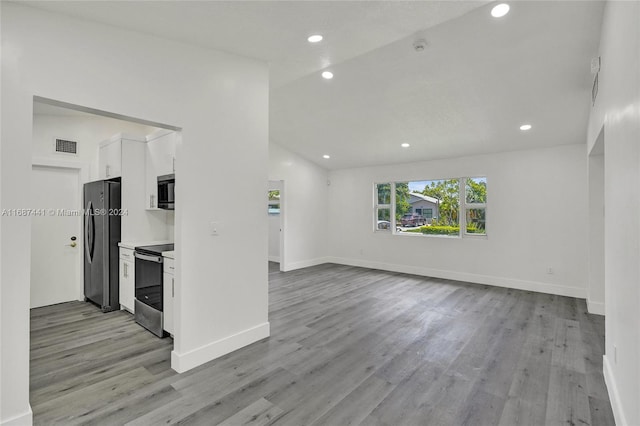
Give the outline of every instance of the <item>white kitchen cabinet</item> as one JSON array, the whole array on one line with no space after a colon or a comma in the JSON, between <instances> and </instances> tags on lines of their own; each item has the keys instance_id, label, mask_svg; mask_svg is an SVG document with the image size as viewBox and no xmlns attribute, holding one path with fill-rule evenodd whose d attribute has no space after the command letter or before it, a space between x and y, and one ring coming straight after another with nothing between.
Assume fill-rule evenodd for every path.
<instances>
[{"instance_id":1,"label":"white kitchen cabinet","mask_svg":"<svg viewBox=\"0 0 640 426\"><path fill-rule=\"evenodd\" d=\"M100 144L99 159L100 169L102 174L101 178L106 178L106 164L110 162L118 166L109 166L110 174L109 178L114 178L116 169L121 179L121 207L122 211L121 236L122 241L150 241L166 239L166 225L162 217L152 214L145 210L147 206L145 202L146 183L145 158L147 145L145 137L119 133Z\"/></svg>"},{"instance_id":2,"label":"white kitchen cabinet","mask_svg":"<svg viewBox=\"0 0 640 426\"><path fill-rule=\"evenodd\" d=\"M102 142L99 147L99 169L98 174L100 179L107 179L120 177L122 172L122 148L121 139L113 139Z\"/></svg>"},{"instance_id":3,"label":"white kitchen cabinet","mask_svg":"<svg viewBox=\"0 0 640 426\"><path fill-rule=\"evenodd\" d=\"M174 259L164 257L163 289L163 329L168 333L172 335L174 334L174 307L175 285L174 265L175 265Z\"/></svg>"},{"instance_id":4,"label":"white kitchen cabinet","mask_svg":"<svg viewBox=\"0 0 640 426\"><path fill-rule=\"evenodd\" d=\"M144 155L143 146L147 139L136 136L128 135L120 133L115 135L109 139L104 141L99 144L98 164L98 175L99 179L108 179L122 177L124 167L123 164L126 160L133 160L137 168L140 168L140 164L144 161Z\"/></svg>"},{"instance_id":5,"label":"white kitchen cabinet","mask_svg":"<svg viewBox=\"0 0 640 426\"><path fill-rule=\"evenodd\" d=\"M119 267L120 271L119 286L119 296L121 308L133 313L134 313L135 275L135 269L134 250L121 247L120 252Z\"/></svg>"},{"instance_id":6,"label":"white kitchen cabinet","mask_svg":"<svg viewBox=\"0 0 640 426\"><path fill-rule=\"evenodd\" d=\"M176 132L162 129L147 136L147 146L145 159L146 179L146 208L150 210L157 210L157 177L162 175L173 174L175 171L175 159L177 135Z\"/></svg>"}]
</instances>

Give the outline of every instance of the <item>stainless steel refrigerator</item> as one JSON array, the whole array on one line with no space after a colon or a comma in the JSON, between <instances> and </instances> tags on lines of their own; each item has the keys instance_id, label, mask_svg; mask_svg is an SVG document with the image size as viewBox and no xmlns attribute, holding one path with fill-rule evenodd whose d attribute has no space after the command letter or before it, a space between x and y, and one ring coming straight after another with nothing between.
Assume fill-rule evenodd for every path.
<instances>
[{"instance_id":1,"label":"stainless steel refrigerator","mask_svg":"<svg viewBox=\"0 0 640 426\"><path fill-rule=\"evenodd\" d=\"M84 217L84 288L85 300L93 302L105 312L119 310L119 250L118 245L121 235L121 185L119 181L108 180L85 183L83 193Z\"/></svg>"}]
</instances>

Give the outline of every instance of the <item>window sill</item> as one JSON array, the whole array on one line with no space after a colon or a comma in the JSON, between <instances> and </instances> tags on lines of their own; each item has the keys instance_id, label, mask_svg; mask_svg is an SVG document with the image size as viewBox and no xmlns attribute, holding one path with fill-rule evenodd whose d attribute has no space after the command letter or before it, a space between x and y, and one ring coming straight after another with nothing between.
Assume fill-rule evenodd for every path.
<instances>
[{"instance_id":1,"label":"window sill","mask_svg":"<svg viewBox=\"0 0 640 426\"><path fill-rule=\"evenodd\" d=\"M405 237L405 236L414 238L418 237L419 238L429 237L430 238L451 239L461 239L461 235L444 235L432 234L412 233L407 233L397 232L392 234L395 235Z\"/></svg>"},{"instance_id":2,"label":"window sill","mask_svg":"<svg viewBox=\"0 0 640 426\"><path fill-rule=\"evenodd\" d=\"M468 234L464 234L464 238L477 239L488 239L487 236L487 234L478 234L466 233Z\"/></svg>"},{"instance_id":3,"label":"window sill","mask_svg":"<svg viewBox=\"0 0 640 426\"><path fill-rule=\"evenodd\" d=\"M387 230L381 230L373 232L376 234L380 234L397 236L413 238L431 238L456 240L471 239L488 239L487 234L475 234L453 235L421 234L423 233L413 233L391 232Z\"/></svg>"}]
</instances>

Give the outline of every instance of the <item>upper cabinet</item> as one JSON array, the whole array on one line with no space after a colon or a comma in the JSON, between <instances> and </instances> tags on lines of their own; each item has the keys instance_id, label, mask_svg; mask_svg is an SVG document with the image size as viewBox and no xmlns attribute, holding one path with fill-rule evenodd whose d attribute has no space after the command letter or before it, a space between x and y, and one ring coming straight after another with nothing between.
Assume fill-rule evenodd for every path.
<instances>
[{"instance_id":1,"label":"upper cabinet","mask_svg":"<svg viewBox=\"0 0 640 426\"><path fill-rule=\"evenodd\" d=\"M150 210L158 209L157 204L157 177L175 173L175 159L177 136L176 132L168 130L162 129L147 136L147 146L145 162L146 176L146 208Z\"/></svg>"},{"instance_id":2,"label":"upper cabinet","mask_svg":"<svg viewBox=\"0 0 640 426\"><path fill-rule=\"evenodd\" d=\"M174 131L162 130L152 134L147 137L147 149L151 163L156 172L156 176L161 175L171 174L175 172L176 133Z\"/></svg>"},{"instance_id":3,"label":"upper cabinet","mask_svg":"<svg viewBox=\"0 0 640 426\"><path fill-rule=\"evenodd\" d=\"M149 158L148 139L144 137L118 134L100 144L98 160L99 169L97 174L100 179L121 178L121 201L123 213L121 224L121 240L126 241L151 241L173 239L172 234L169 238L169 225L167 211L150 207L148 189L152 187L157 188L156 180L153 162ZM156 189L152 198L154 207L157 205ZM149 175L153 175L154 185L149 185ZM165 131L163 133L174 133ZM152 212L148 210L159 210Z\"/></svg>"},{"instance_id":4,"label":"upper cabinet","mask_svg":"<svg viewBox=\"0 0 640 426\"><path fill-rule=\"evenodd\" d=\"M107 179L120 177L122 172L122 147L121 138L118 136L100 143L99 148L99 168L98 173L99 179Z\"/></svg>"}]
</instances>

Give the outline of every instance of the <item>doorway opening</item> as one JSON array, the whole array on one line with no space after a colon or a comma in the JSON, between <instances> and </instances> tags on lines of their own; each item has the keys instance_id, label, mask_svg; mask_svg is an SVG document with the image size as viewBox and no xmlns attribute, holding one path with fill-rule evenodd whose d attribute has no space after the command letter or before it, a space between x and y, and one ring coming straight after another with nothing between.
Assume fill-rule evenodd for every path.
<instances>
[{"instance_id":1,"label":"doorway opening","mask_svg":"<svg viewBox=\"0 0 640 426\"><path fill-rule=\"evenodd\" d=\"M284 181L280 180L270 180L268 188L268 216L269 240L268 249L269 271L285 271L284 223L285 208L284 205L285 198L284 189Z\"/></svg>"},{"instance_id":2,"label":"doorway opening","mask_svg":"<svg viewBox=\"0 0 640 426\"><path fill-rule=\"evenodd\" d=\"M171 352L174 346L173 339L159 339L134 322L133 318L117 297L112 312L105 313L96 305L86 302L85 281L87 241L100 241L96 238L86 238L97 231L87 229L86 208L83 202L85 184L96 181L117 182L124 189L119 211L105 212L92 211L94 215L119 215L122 220L122 240L115 241L116 251L107 261L115 267L108 273L114 278L119 298L123 276L130 277L129 284L134 285L132 268L123 268L122 253L117 251L123 241L144 245L161 241L174 241L174 211L163 210L150 205L147 190L157 188L157 175L175 172L175 146L181 143L181 128L34 96L32 124L32 164L29 213L31 223L30 274L31 342L30 395L31 405L35 416L56 397L56 389L66 389L70 393L107 379L128 359L133 369L142 368L140 362L151 363L157 371L171 373ZM153 176L147 176L147 154L159 162ZM174 138L172 157L165 155L166 134ZM179 283L171 276L172 296L180 291Z\"/></svg>"},{"instance_id":3,"label":"doorway opening","mask_svg":"<svg viewBox=\"0 0 640 426\"><path fill-rule=\"evenodd\" d=\"M588 156L589 214L588 277L587 306L590 313L605 315L605 309L605 225L606 206L605 202L605 133L603 126Z\"/></svg>"}]
</instances>

